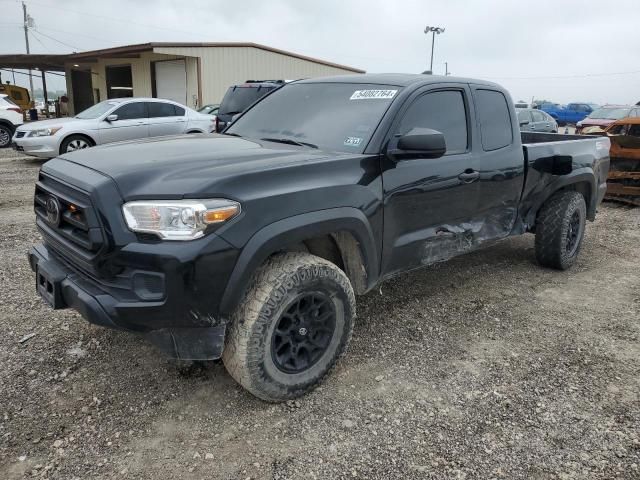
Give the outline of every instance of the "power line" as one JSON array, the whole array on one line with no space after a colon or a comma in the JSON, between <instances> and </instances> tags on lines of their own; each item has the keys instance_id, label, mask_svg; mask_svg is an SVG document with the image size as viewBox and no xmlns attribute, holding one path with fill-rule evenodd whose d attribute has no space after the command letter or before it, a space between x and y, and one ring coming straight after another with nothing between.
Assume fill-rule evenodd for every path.
<instances>
[{"instance_id":1,"label":"power line","mask_svg":"<svg viewBox=\"0 0 640 480\"><path fill-rule=\"evenodd\" d=\"M51 50L47 47L44 44L35 34L35 30L32 30L31 34L34 39L42 46L44 50L50 53L51 53Z\"/></svg>"},{"instance_id":2,"label":"power line","mask_svg":"<svg viewBox=\"0 0 640 480\"><path fill-rule=\"evenodd\" d=\"M28 73L24 73L17 70L16 69L0 68L0 70L26 76L30 75ZM57 72L47 71L48 76L49 75L53 75L63 77L65 77L65 74L59 73Z\"/></svg>"},{"instance_id":3,"label":"power line","mask_svg":"<svg viewBox=\"0 0 640 480\"><path fill-rule=\"evenodd\" d=\"M104 19L117 22L126 23L152 29L163 30L173 32L190 34L192 36L196 34L194 31L190 31L180 30L146 24L125 19L97 14L59 7L58 5L54 6L44 4L37 2L30 1L30 5L36 5L45 8L49 8L58 11L64 11L81 15Z\"/></svg>"},{"instance_id":4,"label":"power line","mask_svg":"<svg viewBox=\"0 0 640 480\"><path fill-rule=\"evenodd\" d=\"M77 51L81 50L79 47L71 45L59 40L44 33L34 28L33 29L34 31L43 36L47 38Z\"/></svg>"},{"instance_id":5,"label":"power line","mask_svg":"<svg viewBox=\"0 0 640 480\"><path fill-rule=\"evenodd\" d=\"M86 35L75 32L71 32L63 30L53 28L40 24L39 25L39 29L44 29L55 32L64 33L76 37L78 36L87 38L100 41L103 42L113 43L112 40L109 40Z\"/></svg>"}]
</instances>

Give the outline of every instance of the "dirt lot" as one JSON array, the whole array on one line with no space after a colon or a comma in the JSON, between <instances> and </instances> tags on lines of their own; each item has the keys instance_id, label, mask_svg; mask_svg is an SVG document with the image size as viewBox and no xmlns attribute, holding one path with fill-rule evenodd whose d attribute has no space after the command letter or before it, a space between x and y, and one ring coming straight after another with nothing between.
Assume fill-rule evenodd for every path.
<instances>
[{"instance_id":1,"label":"dirt lot","mask_svg":"<svg viewBox=\"0 0 640 480\"><path fill-rule=\"evenodd\" d=\"M24 255L37 238L31 204L33 185L40 163L4 150L0 158L0 480L28 477L71 479L103 478L202 479L368 478L501 479L541 479L640 478L640 211L609 204L601 207L597 222L590 224L580 261L569 273L544 270L535 264L532 236L510 239L488 249L394 280L358 300L359 316L349 354L322 388L297 401L279 405L265 404L241 390L218 363L180 371L139 337L91 326L71 311L52 311L34 294L34 280Z\"/></svg>"}]
</instances>

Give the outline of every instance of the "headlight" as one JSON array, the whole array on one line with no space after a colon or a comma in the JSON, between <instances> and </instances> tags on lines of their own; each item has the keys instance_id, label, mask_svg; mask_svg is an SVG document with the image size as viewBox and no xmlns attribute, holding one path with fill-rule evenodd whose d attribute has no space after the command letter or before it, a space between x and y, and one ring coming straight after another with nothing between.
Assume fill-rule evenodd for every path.
<instances>
[{"instance_id":1,"label":"headlight","mask_svg":"<svg viewBox=\"0 0 640 480\"><path fill-rule=\"evenodd\" d=\"M30 137L34 137L51 136L53 135L63 127L52 127L50 128L40 129L36 130L32 130L29 135Z\"/></svg>"},{"instance_id":2,"label":"headlight","mask_svg":"<svg viewBox=\"0 0 640 480\"><path fill-rule=\"evenodd\" d=\"M210 225L223 223L238 215L241 210L240 204L231 200L221 199L204 200L149 201L133 201L124 204L122 208L125 220L129 228L135 232L156 234L161 238L167 240L191 240L203 236L205 231Z\"/></svg>"}]
</instances>

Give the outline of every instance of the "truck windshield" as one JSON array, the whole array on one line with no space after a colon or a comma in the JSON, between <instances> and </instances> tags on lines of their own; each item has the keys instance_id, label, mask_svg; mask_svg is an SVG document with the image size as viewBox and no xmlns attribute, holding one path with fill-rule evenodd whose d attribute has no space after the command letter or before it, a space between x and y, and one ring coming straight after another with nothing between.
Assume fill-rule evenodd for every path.
<instances>
[{"instance_id":1,"label":"truck windshield","mask_svg":"<svg viewBox=\"0 0 640 480\"><path fill-rule=\"evenodd\" d=\"M590 118L597 119L603 119L616 120L624 118L629 115L631 108L603 108L596 110L587 116Z\"/></svg>"},{"instance_id":2,"label":"truck windshield","mask_svg":"<svg viewBox=\"0 0 640 480\"><path fill-rule=\"evenodd\" d=\"M285 86L265 98L248 111L226 130L225 133L258 139L312 145L324 150L354 153L362 153L378 124L400 89L396 86L344 83L293 83Z\"/></svg>"}]
</instances>

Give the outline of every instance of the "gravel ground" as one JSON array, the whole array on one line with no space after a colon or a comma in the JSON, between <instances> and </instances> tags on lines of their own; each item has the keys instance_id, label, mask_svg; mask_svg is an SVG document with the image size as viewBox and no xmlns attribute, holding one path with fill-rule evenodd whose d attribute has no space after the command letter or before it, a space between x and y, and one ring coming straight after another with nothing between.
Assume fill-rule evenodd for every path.
<instances>
[{"instance_id":1,"label":"gravel ground","mask_svg":"<svg viewBox=\"0 0 640 480\"><path fill-rule=\"evenodd\" d=\"M236 386L219 362L179 370L139 337L91 326L73 311L51 311L37 296L24 253L38 239L31 207L33 185L40 163L5 150L0 153L0 470L0 479L31 477L66 479L107 478L257 479L316 478L553 479L640 478L640 248L640 211L611 204L602 205L596 223L588 225L586 242L578 264L568 272L546 271L535 264L532 235L510 239L490 248L385 283L381 289L358 299L359 315L349 353L323 387L296 401L278 405L264 404Z\"/></svg>"}]
</instances>

